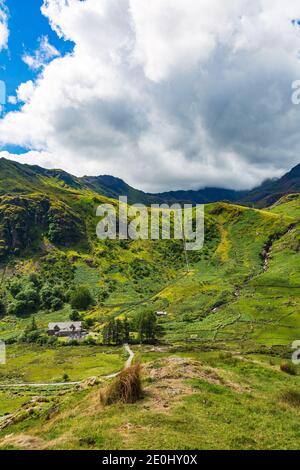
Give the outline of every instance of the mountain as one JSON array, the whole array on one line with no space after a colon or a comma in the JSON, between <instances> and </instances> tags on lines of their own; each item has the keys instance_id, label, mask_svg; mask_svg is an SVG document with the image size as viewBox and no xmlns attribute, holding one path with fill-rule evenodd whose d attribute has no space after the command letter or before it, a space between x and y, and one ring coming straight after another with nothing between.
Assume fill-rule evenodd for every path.
<instances>
[{"instance_id":1,"label":"mountain","mask_svg":"<svg viewBox=\"0 0 300 470\"><path fill-rule=\"evenodd\" d=\"M285 195L300 192L300 164L279 179L271 179L264 182L260 186L249 191L239 191L228 189L211 187L198 190L182 190L165 192L154 194L141 191L133 188L120 179L110 176L86 177L79 179L88 187L99 193L112 198L116 198L121 195L128 195L128 203L142 203L146 204L159 203L157 204L165 203L170 204L179 203L206 204L220 201L224 201L240 203L246 205L253 205L258 208L269 207Z\"/></svg>"},{"instance_id":2,"label":"mountain","mask_svg":"<svg viewBox=\"0 0 300 470\"><path fill-rule=\"evenodd\" d=\"M238 191L221 188L206 188L198 190L184 190L164 192L155 194L145 192L132 187L121 179L109 175L76 177L60 169L49 170L33 165L22 164L2 158L0 162L0 194L12 194L36 191L46 191L47 194L59 191L76 191L89 190L106 197L116 199L120 196L128 196L128 204L141 203L148 205L165 203L170 204L179 203L206 204L221 201L233 202L261 208L270 206L284 196L290 194L300 192L300 164L279 179L266 180L260 186L249 191Z\"/></svg>"},{"instance_id":3,"label":"mountain","mask_svg":"<svg viewBox=\"0 0 300 470\"><path fill-rule=\"evenodd\" d=\"M287 194L300 193L300 164L299 164L289 172L279 179L273 180L269 180L265 181L262 185L248 192L241 200L244 203L248 205L253 204L257 207L261 208L270 206Z\"/></svg>"},{"instance_id":4,"label":"mountain","mask_svg":"<svg viewBox=\"0 0 300 470\"><path fill-rule=\"evenodd\" d=\"M160 204L165 203L170 204L179 203L196 204L203 204L225 200L232 202L238 201L246 195L248 191L238 191L219 188L205 188L197 191L189 190L183 190L158 193L147 193L133 188L126 183L121 179L105 175L104 176L92 177L84 177L80 180L88 187L99 193L111 198L117 198L122 195L127 195L129 203Z\"/></svg>"},{"instance_id":5,"label":"mountain","mask_svg":"<svg viewBox=\"0 0 300 470\"><path fill-rule=\"evenodd\" d=\"M205 188L197 191L189 190L171 191L157 194L156 196L168 203L185 202L183 203L204 204L222 201L237 202L247 195L247 191L237 191L228 189L218 188L210 187L212 188Z\"/></svg>"},{"instance_id":6,"label":"mountain","mask_svg":"<svg viewBox=\"0 0 300 470\"><path fill-rule=\"evenodd\" d=\"M86 176L80 179L83 186L92 190L107 197L117 199L121 196L128 196L128 204L141 203L147 205L154 203L162 203L165 201L155 195L148 194L140 190L133 188L123 181L122 179L107 175L102 176Z\"/></svg>"},{"instance_id":7,"label":"mountain","mask_svg":"<svg viewBox=\"0 0 300 470\"><path fill-rule=\"evenodd\" d=\"M105 197L116 199L120 196L127 196L129 204L142 203L147 205L154 204L172 204L178 202L182 203L203 204L225 200L232 202L236 202L246 195L247 191L238 191L219 188L207 188L196 191L174 191L157 194L147 193L132 187L121 179L109 175L76 177L62 170L56 169L45 169L36 165L30 165L24 164L0 158L0 194L14 194L42 190L48 193L53 191L54 185L58 191L61 188L69 188L69 190L91 190Z\"/></svg>"}]
</instances>

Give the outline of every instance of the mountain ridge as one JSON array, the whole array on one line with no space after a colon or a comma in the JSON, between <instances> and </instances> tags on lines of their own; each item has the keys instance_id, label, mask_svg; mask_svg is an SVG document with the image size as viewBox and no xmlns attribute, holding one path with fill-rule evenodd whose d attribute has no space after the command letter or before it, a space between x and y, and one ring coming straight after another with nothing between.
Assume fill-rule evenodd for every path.
<instances>
[{"instance_id":1,"label":"mountain ridge","mask_svg":"<svg viewBox=\"0 0 300 470\"><path fill-rule=\"evenodd\" d=\"M142 203L147 205L165 203L170 204L177 203L204 204L222 201L226 201L261 208L270 206L285 195L300 192L300 163L279 179L268 179L259 186L251 190L240 191L215 187L207 187L197 190L187 190L169 191L158 193L148 193L130 186L123 179L108 175L76 177L61 169L46 169L37 165L30 165L2 158L0 158L0 194L19 193L45 188L52 179L60 182L62 186L66 186L74 190L91 190L105 197L116 199L120 196L127 196L129 204Z\"/></svg>"}]
</instances>

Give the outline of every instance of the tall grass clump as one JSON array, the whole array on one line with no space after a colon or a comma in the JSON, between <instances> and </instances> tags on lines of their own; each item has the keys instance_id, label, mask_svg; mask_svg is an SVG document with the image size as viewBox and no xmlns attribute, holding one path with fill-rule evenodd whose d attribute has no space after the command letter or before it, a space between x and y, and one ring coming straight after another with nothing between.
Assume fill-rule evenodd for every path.
<instances>
[{"instance_id":1,"label":"tall grass clump","mask_svg":"<svg viewBox=\"0 0 300 470\"><path fill-rule=\"evenodd\" d=\"M143 395L141 383L141 368L140 364L136 364L121 372L114 380L110 386L105 390L100 392L100 400L102 404L106 405L110 405L116 403L120 403L131 404L136 402L141 399Z\"/></svg>"},{"instance_id":2,"label":"tall grass clump","mask_svg":"<svg viewBox=\"0 0 300 470\"><path fill-rule=\"evenodd\" d=\"M289 389L281 393L280 397L282 401L291 406L300 408L300 392L297 391L292 389Z\"/></svg>"},{"instance_id":3,"label":"tall grass clump","mask_svg":"<svg viewBox=\"0 0 300 470\"><path fill-rule=\"evenodd\" d=\"M295 365L290 362L285 361L287 362L282 362L280 366L280 370L283 372L293 376L297 375L297 369Z\"/></svg>"}]
</instances>

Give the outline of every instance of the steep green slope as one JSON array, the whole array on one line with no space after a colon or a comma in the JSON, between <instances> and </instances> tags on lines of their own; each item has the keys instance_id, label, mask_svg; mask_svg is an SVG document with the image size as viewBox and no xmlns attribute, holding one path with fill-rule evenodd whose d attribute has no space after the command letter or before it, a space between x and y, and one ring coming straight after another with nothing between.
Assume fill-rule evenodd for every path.
<instances>
[{"instance_id":1,"label":"steep green slope","mask_svg":"<svg viewBox=\"0 0 300 470\"><path fill-rule=\"evenodd\" d=\"M297 219L300 219L300 194L292 194L285 196L282 198L272 206L271 206L269 210L273 213L280 214L284 216L289 216L293 217Z\"/></svg>"},{"instance_id":2,"label":"steep green slope","mask_svg":"<svg viewBox=\"0 0 300 470\"><path fill-rule=\"evenodd\" d=\"M169 317L163 321L167 339L172 342L183 342L187 344L206 344L210 347L243 347L253 349L264 345L268 346L290 344L300 333L300 274L299 229L292 217L284 217L269 213L225 204L218 204L207 206L207 213L213 217L219 233L219 242L217 247L211 246L207 240L203 251L197 255L198 259L193 259L191 254L192 269L190 273L165 289L158 295L158 299L163 299L168 302ZM287 318L281 326L281 318Z\"/></svg>"},{"instance_id":3,"label":"steep green slope","mask_svg":"<svg viewBox=\"0 0 300 470\"><path fill-rule=\"evenodd\" d=\"M45 259L46 268L53 257L61 263L73 266L75 276L72 283L87 284L97 298L103 299L86 316L100 325L106 319L125 314L132 318L139 312L149 308L155 310L168 309L168 317L162 321L165 331L165 340L175 342L219 343L224 341L232 347L248 341L252 344L259 335L261 330L268 330L275 335L276 325L286 309L290 313L295 310L295 328L300 324L297 314L299 303L299 230L296 219L267 211L261 211L223 203L206 205L206 231L204 248L200 252L187 252L190 269L187 273L182 241L156 241L146 240L129 241L97 240L96 233L95 201L99 202L97 197L76 195L72 203L72 218L69 226L67 215L71 209L65 209L61 224L61 215L59 211L57 226L45 222L42 240L51 242L46 252L36 251L34 269L41 270ZM282 335L277 332L274 340L266 339L265 344L286 344L294 340L287 327ZM28 253L26 262L18 269L21 276L28 276ZM26 237L37 241L37 233L29 231ZM40 196L28 198L32 201L40 203ZM85 226L81 225L83 214L87 214ZM71 224L78 220L78 230ZM43 224L38 222L37 226L42 230ZM52 258L47 258L47 252L52 253ZM278 300L274 303L272 299L275 294ZM88 243L83 245L85 235ZM12 262L18 266L18 259ZM264 343L260 337L259 344Z\"/></svg>"}]
</instances>

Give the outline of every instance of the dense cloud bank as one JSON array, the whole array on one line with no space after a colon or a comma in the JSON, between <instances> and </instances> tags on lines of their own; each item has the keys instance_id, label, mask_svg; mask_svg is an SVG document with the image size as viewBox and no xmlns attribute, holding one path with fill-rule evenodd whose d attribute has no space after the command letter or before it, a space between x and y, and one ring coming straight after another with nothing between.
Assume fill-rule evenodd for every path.
<instances>
[{"instance_id":1,"label":"dense cloud bank","mask_svg":"<svg viewBox=\"0 0 300 470\"><path fill-rule=\"evenodd\" d=\"M75 42L73 52L63 57L44 39L33 57L25 57L29 66L41 68L37 82L22 83L15 94L23 107L17 112L9 113L0 122L0 145L13 144L27 148L30 153L20 158L3 151L1 155L50 167L61 167L77 175L106 173L121 177L136 187L152 191L209 186L248 188L257 184L267 177L279 175L300 161L300 108L291 103L292 82L300 77L299 55L300 29L294 20L300 17L300 5L298 0L148 0L44 0L42 11L59 37ZM0 15L0 47L8 42L2 30L4 18Z\"/></svg>"}]
</instances>

